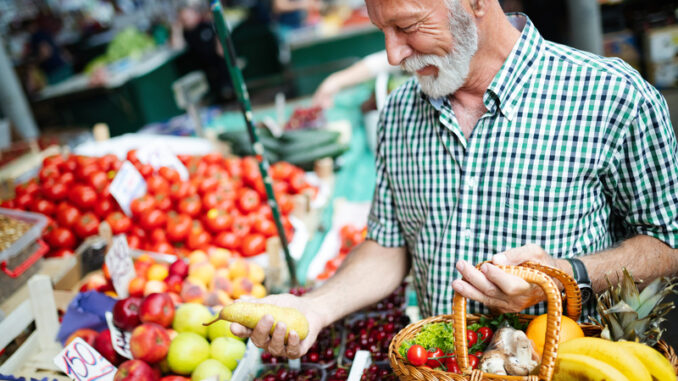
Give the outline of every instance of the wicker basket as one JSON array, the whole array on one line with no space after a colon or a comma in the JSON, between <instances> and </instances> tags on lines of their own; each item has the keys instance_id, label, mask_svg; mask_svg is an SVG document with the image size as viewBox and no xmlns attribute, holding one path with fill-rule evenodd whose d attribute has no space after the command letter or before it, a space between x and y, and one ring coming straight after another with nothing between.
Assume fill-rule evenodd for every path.
<instances>
[{"instance_id":1,"label":"wicker basket","mask_svg":"<svg viewBox=\"0 0 678 381\"><path fill-rule=\"evenodd\" d=\"M581 296L578 286L572 277L557 269L533 263L526 263L520 266L498 266L509 273L518 276L541 287L546 295L548 310L545 342L541 363L537 375L521 376L511 376L487 374L478 369L472 370L469 366L466 329L468 325L478 321L482 315L466 314L466 299L457 292L454 297L453 314L434 316L409 325L396 335L389 346L389 360L392 367L401 380L479 381L490 380L525 381L550 381L554 371L560 333L562 302L560 293L553 279L557 279L564 285L567 309L567 316L577 321L581 312ZM412 366L403 359L398 350L404 341L413 339L423 326L438 322L454 322L455 352L462 375L429 368ZM656 347L671 363L678 374L678 358L672 348L661 340ZM601 332L601 326L590 324L579 324L586 336L598 337ZM520 314L517 316L521 322L528 323L536 316Z\"/></svg>"}]
</instances>

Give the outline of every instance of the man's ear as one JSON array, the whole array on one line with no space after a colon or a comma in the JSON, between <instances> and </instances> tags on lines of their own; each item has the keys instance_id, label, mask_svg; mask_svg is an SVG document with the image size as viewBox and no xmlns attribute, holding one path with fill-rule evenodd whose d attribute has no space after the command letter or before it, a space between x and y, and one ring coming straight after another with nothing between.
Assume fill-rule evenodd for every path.
<instances>
[{"instance_id":1,"label":"man's ear","mask_svg":"<svg viewBox=\"0 0 678 381\"><path fill-rule=\"evenodd\" d=\"M484 16L487 12L490 5L490 3L497 1L498 0L469 0L470 5L473 13L475 17L480 17Z\"/></svg>"}]
</instances>

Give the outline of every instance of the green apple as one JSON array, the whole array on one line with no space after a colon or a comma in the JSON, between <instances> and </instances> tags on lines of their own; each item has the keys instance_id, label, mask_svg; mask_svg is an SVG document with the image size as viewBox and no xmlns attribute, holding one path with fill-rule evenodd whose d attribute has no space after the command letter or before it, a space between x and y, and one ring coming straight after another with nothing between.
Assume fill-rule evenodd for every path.
<instances>
[{"instance_id":1,"label":"green apple","mask_svg":"<svg viewBox=\"0 0 678 381\"><path fill-rule=\"evenodd\" d=\"M218 377L218 381L227 381L231 379L232 374L230 370L224 365L220 362L216 360L212 359L207 359L199 364L193 372L191 377L191 381L200 381L215 377L216 376Z\"/></svg>"},{"instance_id":2,"label":"green apple","mask_svg":"<svg viewBox=\"0 0 678 381\"><path fill-rule=\"evenodd\" d=\"M246 345L240 340L229 337L220 337L211 342L210 352L211 358L219 361L225 365L231 370L235 369L237 365L237 361L241 359L244 355L246 350Z\"/></svg>"},{"instance_id":3,"label":"green apple","mask_svg":"<svg viewBox=\"0 0 678 381\"><path fill-rule=\"evenodd\" d=\"M210 345L204 337L192 332L181 332L171 342L167 356L167 361L170 369L175 373L183 375L190 375L198 365L209 358L210 354Z\"/></svg>"},{"instance_id":4,"label":"green apple","mask_svg":"<svg viewBox=\"0 0 678 381\"><path fill-rule=\"evenodd\" d=\"M193 332L206 338L207 332L207 326L202 325L213 320L210 311L204 305L193 303L187 303L182 305L176 310L173 322L173 329L178 332Z\"/></svg>"},{"instance_id":5,"label":"green apple","mask_svg":"<svg viewBox=\"0 0 678 381\"><path fill-rule=\"evenodd\" d=\"M224 320L220 320L208 326L208 333L207 335L210 341L211 341L219 337L229 337L234 338L240 340L245 340L236 336L231 332L230 327L231 322ZM213 316L213 318L217 318L218 314Z\"/></svg>"}]
</instances>

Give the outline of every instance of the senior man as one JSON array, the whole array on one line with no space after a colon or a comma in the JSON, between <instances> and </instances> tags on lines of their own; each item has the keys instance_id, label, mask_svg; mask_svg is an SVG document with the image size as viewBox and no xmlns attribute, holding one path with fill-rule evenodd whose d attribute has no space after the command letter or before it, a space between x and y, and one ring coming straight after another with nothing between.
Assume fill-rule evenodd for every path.
<instances>
[{"instance_id":1,"label":"senior man","mask_svg":"<svg viewBox=\"0 0 678 381\"><path fill-rule=\"evenodd\" d=\"M583 290L601 291L607 274L613 281L624 266L640 281L678 272L678 149L663 97L622 60L603 58L544 40L525 15L504 15L497 0L366 0L371 21L384 32L389 62L417 75L392 94L381 116L376 157L377 179L366 242L353 251L336 274L320 288L300 298L289 295L270 296L266 302L295 307L307 315L310 325L310 335L302 341L293 333L284 345L285 326L280 323L270 337L271 317L264 317L253 331L234 324L232 331L275 354L295 358L305 354L322 327L391 293L412 267L415 287L423 316L450 313L454 291L470 299L469 312L482 313L486 311L544 313L543 294L521 279L507 274L489 263L476 270L474 265L488 259L495 264L518 264L529 260L549 265L575 275ZM595 298L590 297L581 316L594 314Z\"/></svg>"}]
</instances>

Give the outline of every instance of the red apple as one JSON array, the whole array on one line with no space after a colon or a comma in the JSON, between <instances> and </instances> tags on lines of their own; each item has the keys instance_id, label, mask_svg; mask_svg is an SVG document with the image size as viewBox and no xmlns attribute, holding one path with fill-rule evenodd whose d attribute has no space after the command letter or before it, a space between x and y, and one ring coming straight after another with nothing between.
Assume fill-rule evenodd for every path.
<instances>
[{"instance_id":1,"label":"red apple","mask_svg":"<svg viewBox=\"0 0 678 381\"><path fill-rule=\"evenodd\" d=\"M112 364L116 366L123 362L123 357L114 350L111 336L110 329L105 330L100 332L95 338L93 347L105 358Z\"/></svg>"},{"instance_id":2,"label":"red apple","mask_svg":"<svg viewBox=\"0 0 678 381\"><path fill-rule=\"evenodd\" d=\"M185 377L173 375L169 375L171 376L166 376L160 379L160 381L191 381L190 379Z\"/></svg>"},{"instance_id":3,"label":"red apple","mask_svg":"<svg viewBox=\"0 0 678 381\"><path fill-rule=\"evenodd\" d=\"M94 330L85 328L86 329L79 329L73 332L67 339L65 345L66 346L71 343L74 339L78 337L82 338L85 342L92 347L98 334L98 332Z\"/></svg>"},{"instance_id":4,"label":"red apple","mask_svg":"<svg viewBox=\"0 0 678 381\"><path fill-rule=\"evenodd\" d=\"M183 282L183 278L176 274L170 274L164 281L167 285L167 287L168 291L176 293L180 293Z\"/></svg>"},{"instance_id":5,"label":"red apple","mask_svg":"<svg viewBox=\"0 0 678 381\"><path fill-rule=\"evenodd\" d=\"M116 302L113 309L113 320L116 326L123 330L130 331L140 324L139 315L139 308L141 303L141 299L136 297L127 297L129 298L122 299Z\"/></svg>"},{"instance_id":6,"label":"red apple","mask_svg":"<svg viewBox=\"0 0 678 381\"><path fill-rule=\"evenodd\" d=\"M172 323L175 312L175 307L171 297L166 293L153 293L144 298L140 306L139 315L141 322L146 323L156 323L164 327L169 327Z\"/></svg>"},{"instance_id":7,"label":"red apple","mask_svg":"<svg viewBox=\"0 0 678 381\"><path fill-rule=\"evenodd\" d=\"M178 259L170 265L169 270L169 274L172 275L172 274L177 275L183 279L187 277L189 272L189 267L187 263L183 260L182 259Z\"/></svg>"},{"instance_id":8,"label":"red apple","mask_svg":"<svg viewBox=\"0 0 678 381\"><path fill-rule=\"evenodd\" d=\"M94 273L88 277L87 281L81 286L80 291L84 292L92 290L102 292L107 291L109 287L108 283L109 283L107 279L102 274L98 273Z\"/></svg>"},{"instance_id":9,"label":"red apple","mask_svg":"<svg viewBox=\"0 0 678 381\"><path fill-rule=\"evenodd\" d=\"M140 360L128 360L120 365L114 377L114 381L156 381L160 378L157 370L153 369L151 366Z\"/></svg>"},{"instance_id":10,"label":"red apple","mask_svg":"<svg viewBox=\"0 0 678 381\"><path fill-rule=\"evenodd\" d=\"M134 358L149 363L155 363L166 357L169 347L170 339L165 329L160 325L153 323L144 323L133 330L130 340L130 350Z\"/></svg>"}]
</instances>

